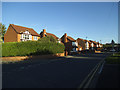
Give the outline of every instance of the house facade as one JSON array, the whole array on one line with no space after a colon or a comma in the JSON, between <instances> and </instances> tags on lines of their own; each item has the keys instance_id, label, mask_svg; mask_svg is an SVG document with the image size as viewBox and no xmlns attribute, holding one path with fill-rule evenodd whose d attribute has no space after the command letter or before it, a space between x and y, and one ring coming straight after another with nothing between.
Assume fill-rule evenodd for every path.
<instances>
[{"instance_id":1,"label":"house facade","mask_svg":"<svg viewBox=\"0 0 120 90\"><path fill-rule=\"evenodd\" d=\"M90 49L94 50L98 50L102 48L102 44L98 42L90 40L89 40L91 43L91 48Z\"/></svg>"},{"instance_id":2,"label":"house facade","mask_svg":"<svg viewBox=\"0 0 120 90\"><path fill-rule=\"evenodd\" d=\"M85 39L78 38L77 41L79 46L81 46L82 50L86 50L87 49L88 50L89 49L91 44L88 40L83 40Z\"/></svg>"},{"instance_id":3,"label":"house facade","mask_svg":"<svg viewBox=\"0 0 120 90\"><path fill-rule=\"evenodd\" d=\"M30 40L35 41L41 38L40 37L40 36L34 29L20 26L12 24L10 24L4 36L4 42L15 42L28 41Z\"/></svg>"},{"instance_id":4,"label":"house facade","mask_svg":"<svg viewBox=\"0 0 120 90\"><path fill-rule=\"evenodd\" d=\"M79 38L77 39L78 45L80 45L82 48L82 50L99 50L104 46L100 43L95 41L90 40L86 40Z\"/></svg>"},{"instance_id":5,"label":"house facade","mask_svg":"<svg viewBox=\"0 0 120 90\"><path fill-rule=\"evenodd\" d=\"M61 38L61 42L63 43L65 47L65 51L67 51L69 55L70 52L76 52L80 50L82 50L81 46L79 46L77 40L76 40L69 36L68 37L66 32Z\"/></svg>"}]
</instances>

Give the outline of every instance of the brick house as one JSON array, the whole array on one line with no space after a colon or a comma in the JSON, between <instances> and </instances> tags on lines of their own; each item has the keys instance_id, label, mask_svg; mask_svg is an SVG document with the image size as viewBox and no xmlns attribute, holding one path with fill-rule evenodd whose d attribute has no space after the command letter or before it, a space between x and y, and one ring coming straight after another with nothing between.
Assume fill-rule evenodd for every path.
<instances>
[{"instance_id":1,"label":"brick house","mask_svg":"<svg viewBox=\"0 0 120 90\"><path fill-rule=\"evenodd\" d=\"M4 42L18 42L31 40L34 41L38 40L40 37L40 36L34 29L25 27L12 24L10 24L4 36Z\"/></svg>"},{"instance_id":2,"label":"brick house","mask_svg":"<svg viewBox=\"0 0 120 90\"><path fill-rule=\"evenodd\" d=\"M79 46L77 40L76 40L69 36L67 36L66 32L61 38L61 42L63 43L65 47L65 51L67 51L69 55L70 52L76 52L80 50L81 46Z\"/></svg>"},{"instance_id":3,"label":"brick house","mask_svg":"<svg viewBox=\"0 0 120 90\"><path fill-rule=\"evenodd\" d=\"M95 49L96 50L102 48L102 44L98 42L90 40L89 40L91 43L91 49Z\"/></svg>"},{"instance_id":4,"label":"brick house","mask_svg":"<svg viewBox=\"0 0 120 90\"><path fill-rule=\"evenodd\" d=\"M55 35L51 33L47 33L45 28L44 30L43 28L43 30L40 34L41 39L42 37L51 36L55 39L60 43L61 43L61 40Z\"/></svg>"},{"instance_id":5,"label":"brick house","mask_svg":"<svg viewBox=\"0 0 120 90\"><path fill-rule=\"evenodd\" d=\"M88 49L86 50L90 49L91 45L91 42L88 40L83 39L79 38L77 39L78 45L80 45L82 49L83 50L85 50Z\"/></svg>"}]
</instances>

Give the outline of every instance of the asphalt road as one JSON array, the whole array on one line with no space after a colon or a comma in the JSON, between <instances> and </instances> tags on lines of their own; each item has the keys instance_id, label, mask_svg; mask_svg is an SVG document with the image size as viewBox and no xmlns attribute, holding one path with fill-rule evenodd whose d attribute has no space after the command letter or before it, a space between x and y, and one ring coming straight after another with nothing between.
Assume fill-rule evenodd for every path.
<instances>
[{"instance_id":1,"label":"asphalt road","mask_svg":"<svg viewBox=\"0 0 120 90\"><path fill-rule=\"evenodd\" d=\"M100 53L98 54L89 54L85 55L69 56L60 58L44 60L44 59L35 60L32 62L27 63L23 62L18 64L19 63L4 65L6 64L3 64L2 69L2 88L78 88L82 82L87 76L90 72L101 60L105 58L108 54Z\"/></svg>"}]
</instances>

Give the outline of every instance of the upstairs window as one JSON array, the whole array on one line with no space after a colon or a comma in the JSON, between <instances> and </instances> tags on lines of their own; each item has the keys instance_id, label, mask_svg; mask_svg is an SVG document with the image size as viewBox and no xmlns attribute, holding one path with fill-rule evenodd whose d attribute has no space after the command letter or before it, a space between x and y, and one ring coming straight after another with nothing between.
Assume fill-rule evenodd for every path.
<instances>
[{"instance_id":1,"label":"upstairs window","mask_svg":"<svg viewBox=\"0 0 120 90\"><path fill-rule=\"evenodd\" d=\"M27 29L24 33L26 34L30 34L28 30Z\"/></svg>"},{"instance_id":2,"label":"upstairs window","mask_svg":"<svg viewBox=\"0 0 120 90\"><path fill-rule=\"evenodd\" d=\"M91 46L94 47L94 44L92 42Z\"/></svg>"},{"instance_id":3,"label":"upstairs window","mask_svg":"<svg viewBox=\"0 0 120 90\"><path fill-rule=\"evenodd\" d=\"M24 35L25 40L26 39L29 39L29 35Z\"/></svg>"}]
</instances>

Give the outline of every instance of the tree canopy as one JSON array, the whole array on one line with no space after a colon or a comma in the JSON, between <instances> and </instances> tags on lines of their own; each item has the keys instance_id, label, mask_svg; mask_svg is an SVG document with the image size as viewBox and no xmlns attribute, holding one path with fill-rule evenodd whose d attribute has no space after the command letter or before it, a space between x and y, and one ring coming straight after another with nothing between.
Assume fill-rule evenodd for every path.
<instances>
[{"instance_id":1,"label":"tree canopy","mask_svg":"<svg viewBox=\"0 0 120 90\"><path fill-rule=\"evenodd\" d=\"M50 36L46 36L46 37L41 38L37 41L46 42L57 42L57 41L54 37Z\"/></svg>"},{"instance_id":2,"label":"tree canopy","mask_svg":"<svg viewBox=\"0 0 120 90\"><path fill-rule=\"evenodd\" d=\"M6 32L6 28L4 24L0 23L0 38L1 36L3 40L4 39L4 35Z\"/></svg>"}]
</instances>

